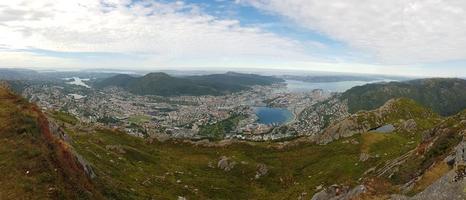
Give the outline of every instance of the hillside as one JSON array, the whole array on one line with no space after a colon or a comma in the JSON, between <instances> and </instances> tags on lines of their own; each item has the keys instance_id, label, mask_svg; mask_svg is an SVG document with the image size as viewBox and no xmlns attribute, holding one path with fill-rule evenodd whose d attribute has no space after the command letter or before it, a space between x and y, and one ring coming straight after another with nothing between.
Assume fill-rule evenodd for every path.
<instances>
[{"instance_id":1,"label":"hillside","mask_svg":"<svg viewBox=\"0 0 466 200\"><path fill-rule=\"evenodd\" d=\"M422 79L403 82L377 83L355 87L343 93L340 98L343 101L347 101L348 105L348 109L351 114L361 110L371 110L381 106L390 99L403 97L412 99L421 104L444 116L453 115L465 109L466 109L466 80L461 79L433 78L431 79Z\"/></svg>"},{"instance_id":2,"label":"hillside","mask_svg":"<svg viewBox=\"0 0 466 200\"><path fill-rule=\"evenodd\" d=\"M60 138L61 132L48 122L45 116L36 106L13 94L3 87L0 88L0 168L3 174L0 178L0 199L102 199L103 197L95 189L91 181L91 174L87 175L85 170L89 170L82 159Z\"/></svg>"},{"instance_id":3,"label":"hillside","mask_svg":"<svg viewBox=\"0 0 466 200\"><path fill-rule=\"evenodd\" d=\"M135 94L144 95L176 96L183 95L190 95L194 96L205 95L221 95L248 89L252 86L257 85L269 85L274 83L278 83L284 80L272 77L249 74L243 74L230 72L223 74L217 74L197 76L178 77L174 77L162 72L157 73L150 73L142 77L134 77L127 75L119 75L105 79L97 83L96 86L101 88L105 87L114 86L123 88Z\"/></svg>"},{"instance_id":4,"label":"hillside","mask_svg":"<svg viewBox=\"0 0 466 200\"><path fill-rule=\"evenodd\" d=\"M392 132L396 130L410 133L419 131L424 129L430 125L440 122L441 118L436 114L430 110L425 108L414 101L414 100L403 98L393 99L388 101L380 108L370 111L362 111L331 124L320 133L316 140L319 143L324 143L324 144L342 137L348 137L357 134L375 131L381 127L391 127L384 132Z\"/></svg>"},{"instance_id":5,"label":"hillside","mask_svg":"<svg viewBox=\"0 0 466 200\"><path fill-rule=\"evenodd\" d=\"M83 124L66 113L48 112L48 118L34 105L2 88L0 95L0 118L3 122L0 131L0 169L11 172L0 178L0 199L152 199L226 199L295 199L302 198L309 199L315 196L354 198L361 195L367 199L385 199L392 194L416 195L423 191L449 172L454 174L446 163L466 130L466 112L444 119L409 99L394 99L374 111L360 112L347 118L352 123L332 123L327 130L339 131L356 130L358 134L340 135L322 146L303 139L281 143L262 143L223 141L215 143L171 140L160 142L153 138L140 138L131 136L121 131ZM391 123L395 128L390 132L377 132L378 127ZM408 190L403 185L413 185Z\"/></svg>"}]
</instances>

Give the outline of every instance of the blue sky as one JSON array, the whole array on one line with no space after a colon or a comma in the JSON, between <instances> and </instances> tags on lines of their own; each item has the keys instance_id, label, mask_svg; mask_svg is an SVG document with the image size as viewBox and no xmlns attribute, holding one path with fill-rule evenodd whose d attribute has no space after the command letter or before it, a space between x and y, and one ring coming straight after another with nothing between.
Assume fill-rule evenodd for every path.
<instances>
[{"instance_id":1,"label":"blue sky","mask_svg":"<svg viewBox=\"0 0 466 200\"><path fill-rule=\"evenodd\" d=\"M166 69L213 69L218 70L253 69L282 69L314 71L327 71L428 76L466 76L466 3L459 1L438 1L396 0L384 2L355 0L350 2L343 0L287 0L187 0L181 1L159 0L71 0L64 2L49 0L20 0L0 2L0 67L17 67L67 69L102 68L155 70Z\"/></svg>"}]
</instances>

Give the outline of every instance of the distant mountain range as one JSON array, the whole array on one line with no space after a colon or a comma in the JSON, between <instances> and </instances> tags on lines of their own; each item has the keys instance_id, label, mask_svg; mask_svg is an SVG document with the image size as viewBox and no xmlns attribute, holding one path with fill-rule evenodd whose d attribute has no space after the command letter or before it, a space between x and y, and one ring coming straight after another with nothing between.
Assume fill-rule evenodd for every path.
<instances>
[{"instance_id":1,"label":"distant mountain range","mask_svg":"<svg viewBox=\"0 0 466 200\"><path fill-rule=\"evenodd\" d=\"M278 77L289 80L293 80L306 82L313 83L322 83L339 82L352 81L373 82L378 82L388 80L393 80L402 81L411 80L412 78L396 76L380 75L309 75L305 76L301 75L283 75Z\"/></svg>"},{"instance_id":2,"label":"distant mountain range","mask_svg":"<svg viewBox=\"0 0 466 200\"><path fill-rule=\"evenodd\" d=\"M432 78L430 79L421 79L403 82L377 83L354 87L342 94L340 100L347 101L349 113L354 113L363 110L371 110L381 106L390 99L403 97L412 99L421 104L444 116L452 115L466 109L466 80L462 79L442 78Z\"/></svg>"},{"instance_id":3,"label":"distant mountain range","mask_svg":"<svg viewBox=\"0 0 466 200\"><path fill-rule=\"evenodd\" d=\"M195 76L175 77L162 72L158 72L156 73L150 73L142 77L138 77L122 74L108 78L96 83L95 86L99 88L109 87L112 86L124 88L132 93L140 95L155 95L166 96L189 95L197 96L202 95L218 95L227 94L232 92L236 92L248 89L255 85L270 85L276 83L284 82L284 80L270 76L263 76L252 74L246 74L231 72L223 74L216 74Z\"/></svg>"}]
</instances>

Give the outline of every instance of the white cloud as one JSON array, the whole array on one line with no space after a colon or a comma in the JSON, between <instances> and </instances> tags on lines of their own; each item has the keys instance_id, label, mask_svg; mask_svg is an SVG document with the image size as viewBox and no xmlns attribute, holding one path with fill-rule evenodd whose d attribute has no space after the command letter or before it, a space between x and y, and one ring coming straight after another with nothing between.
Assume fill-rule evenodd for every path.
<instances>
[{"instance_id":1,"label":"white cloud","mask_svg":"<svg viewBox=\"0 0 466 200\"><path fill-rule=\"evenodd\" d=\"M381 63L410 64L447 61L451 60L466 59L466 1L461 0L352 0L241 0L241 2L252 5L260 9L288 17L304 27L327 35L348 44L352 47L364 50L375 55Z\"/></svg>"},{"instance_id":2,"label":"white cloud","mask_svg":"<svg viewBox=\"0 0 466 200\"><path fill-rule=\"evenodd\" d=\"M255 58L262 59L282 57L289 59L309 59L308 55L299 43L291 39L281 37L254 27L242 27L237 20L222 20L204 13L197 6L179 1L171 3L163 3L156 1L145 0L132 3L128 0L69 0L65 1L47 0L16 0L16 1L0 1L0 47L7 49L42 49L60 52L99 52L130 53L148 55L149 60L172 62L183 59L244 59ZM0 63L6 58L0 54Z\"/></svg>"}]
</instances>

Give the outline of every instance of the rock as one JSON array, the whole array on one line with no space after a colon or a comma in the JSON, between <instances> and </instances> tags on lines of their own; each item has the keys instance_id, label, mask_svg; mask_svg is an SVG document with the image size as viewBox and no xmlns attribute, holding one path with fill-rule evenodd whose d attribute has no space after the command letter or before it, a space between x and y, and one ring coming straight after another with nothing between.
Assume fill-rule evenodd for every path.
<instances>
[{"instance_id":1,"label":"rock","mask_svg":"<svg viewBox=\"0 0 466 200\"><path fill-rule=\"evenodd\" d=\"M228 157L224 156L222 156L218 162L217 167L225 171L229 171L235 167L236 163L235 161L231 161Z\"/></svg>"},{"instance_id":2,"label":"rock","mask_svg":"<svg viewBox=\"0 0 466 200\"><path fill-rule=\"evenodd\" d=\"M355 139L351 139L350 142L351 144L356 145L360 143Z\"/></svg>"},{"instance_id":3,"label":"rock","mask_svg":"<svg viewBox=\"0 0 466 200\"><path fill-rule=\"evenodd\" d=\"M363 185L359 185L350 190L347 186L346 186L333 185L317 193L313 196L311 200L346 200L357 199L359 195L360 195L366 191L366 187Z\"/></svg>"},{"instance_id":4,"label":"rock","mask_svg":"<svg viewBox=\"0 0 466 200\"><path fill-rule=\"evenodd\" d=\"M321 185L320 185L316 187L316 191L322 190L323 186Z\"/></svg>"},{"instance_id":5,"label":"rock","mask_svg":"<svg viewBox=\"0 0 466 200\"><path fill-rule=\"evenodd\" d=\"M75 157L77 161L82 167L83 168L85 173L92 179L96 177L97 177L92 167L91 166L81 155L74 152L73 152Z\"/></svg>"},{"instance_id":6,"label":"rock","mask_svg":"<svg viewBox=\"0 0 466 200\"><path fill-rule=\"evenodd\" d=\"M466 182L463 180L456 182L452 181L455 175L454 169L449 172L429 186L423 191L419 193L412 197L409 197L401 195L393 195L389 198L392 200L462 200L466 199L466 194L464 193L464 189L466 186Z\"/></svg>"},{"instance_id":7,"label":"rock","mask_svg":"<svg viewBox=\"0 0 466 200\"><path fill-rule=\"evenodd\" d=\"M187 198L180 196L178 196L178 200L187 200Z\"/></svg>"},{"instance_id":8,"label":"rock","mask_svg":"<svg viewBox=\"0 0 466 200\"><path fill-rule=\"evenodd\" d=\"M400 129L410 132L412 132L416 130L417 126L417 124L414 119L410 119L406 121L405 121L400 125Z\"/></svg>"},{"instance_id":9,"label":"rock","mask_svg":"<svg viewBox=\"0 0 466 200\"><path fill-rule=\"evenodd\" d=\"M363 162L367 161L370 157L371 156L367 153L364 152L360 154L359 161Z\"/></svg>"},{"instance_id":10,"label":"rock","mask_svg":"<svg viewBox=\"0 0 466 200\"><path fill-rule=\"evenodd\" d=\"M455 163L455 161L456 155L448 155L443 161L449 165L451 167L453 167Z\"/></svg>"},{"instance_id":11,"label":"rock","mask_svg":"<svg viewBox=\"0 0 466 200\"><path fill-rule=\"evenodd\" d=\"M267 175L268 171L268 169L267 165L263 164L258 164L257 167L257 169L255 177L257 179L263 176Z\"/></svg>"},{"instance_id":12,"label":"rock","mask_svg":"<svg viewBox=\"0 0 466 200\"><path fill-rule=\"evenodd\" d=\"M365 191L366 193L366 187L363 185L359 185L355 187L351 190L342 198L340 199L344 200L357 199L357 197L364 193Z\"/></svg>"}]
</instances>

